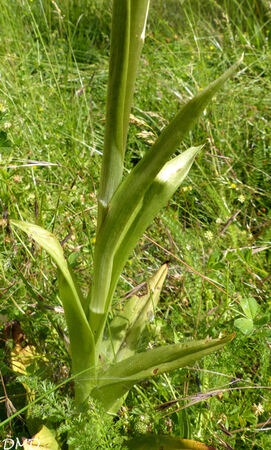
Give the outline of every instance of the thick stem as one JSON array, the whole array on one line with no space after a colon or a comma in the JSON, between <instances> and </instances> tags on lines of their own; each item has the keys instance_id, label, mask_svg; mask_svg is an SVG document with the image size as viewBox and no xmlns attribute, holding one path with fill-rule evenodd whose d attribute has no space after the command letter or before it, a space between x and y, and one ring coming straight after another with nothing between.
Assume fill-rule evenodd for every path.
<instances>
[{"instance_id":1,"label":"thick stem","mask_svg":"<svg viewBox=\"0 0 271 450\"><path fill-rule=\"evenodd\" d=\"M105 137L99 199L98 231L108 210L109 203L121 180L123 168L130 113L134 91L137 69L144 41L146 25L150 0L114 0L113 7L112 29L111 42L111 52L109 73Z\"/></svg>"},{"instance_id":2,"label":"thick stem","mask_svg":"<svg viewBox=\"0 0 271 450\"><path fill-rule=\"evenodd\" d=\"M125 101L129 54L130 32L130 8L131 0L114 0L113 5L113 9L111 39L111 44L107 98L106 122L103 154L103 158L99 197L98 230L106 214L109 202L121 180L123 169L124 152L123 139L123 129L124 105Z\"/></svg>"},{"instance_id":3,"label":"thick stem","mask_svg":"<svg viewBox=\"0 0 271 450\"><path fill-rule=\"evenodd\" d=\"M97 237L95 252L94 273L90 306L90 314L106 315L110 305L115 284L114 267L114 257L121 243L126 237L130 227L141 208L144 196L159 172L176 150L182 140L199 117L211 99L229 77L235 73L241 61L240 59L220 77L186 104L181 109L172 121L163 131L155 143L133 170L120 185L113 197L108 212Z\"/></svg>"}]
</instances>

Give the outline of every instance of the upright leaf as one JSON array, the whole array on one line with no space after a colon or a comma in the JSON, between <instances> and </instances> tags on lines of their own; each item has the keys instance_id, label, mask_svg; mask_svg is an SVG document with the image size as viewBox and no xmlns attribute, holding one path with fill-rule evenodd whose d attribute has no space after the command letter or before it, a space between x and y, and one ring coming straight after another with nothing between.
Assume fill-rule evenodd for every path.
<instances>
[{"instance_id":1,"label":"upright leaf","mask_svg":"<svg viewBox=\"0 0 271 450\"><path fill-rule=\"evenodd\" d=\"M57 265L59 270L59 288L61 300L63 304L66 319L70 337L70 342L73 370L74 374L79 373L89 368L89 372L80 375L75 379L76 393L76 402L81 403L86 399L93 384L94 380L95 350L94 340L92 332L87 320L78 292L79 288L75 286L68 264L64 256L63 250L59 242L54 235L41 227L30 223L12 220L11 224L17 227L25 232L43 248L47 251Z\"/></svg>"},{"instance_id":2,"label":"upright leaf","mask_svg":"<svg viewBox=\"0 0 271 450\"><path fill-rule=\"evenodd\" d=\"M124 117L126 89L128 69L130 37L131 0L113 0L110 59L108 87L107 92L106 126L105 132L101 178L99 196L98 229L104 220L110 200L121 180L123 170L124 148L123 128L124 124Z\"/></svg>"},{"instance_id":3,"label":"upright leaf","mask_svg":"<svg viewBox=\"0 0 271 450\"><path fill-rule=\"evenodd\" d=\"M152 221L159 212L167 203L186 177L198 152L202 149L202 146L190 148L167 163L158 174L144 195L144 197L139 209L133 221L124 235L123 235L115 254L112 271L112 276L110 289L107 301L107 306L110 302L110 298L113 294L117 281L129 256L132 252L141 236Z\"/></svg>"},{"instance_id":4,"label":"upright leaf","mask_svg":"<svg viewBox=\"0 0 271 450\"><path fill-rule=\"evenodd\" d=\"M106 124L100 189L99 194L98 230L103 221L110 201L121 180L123 169L123 164L130 113L134 90L137 68L144 40L145 30L150 0L114 0L113 5L110 60L107 102Z\"/></svg>"},{"instance_id":5,"label":"upright leaf","mask_svg":"<svg viewBox=\"0 0 271 450\"><path fill-rule=\"evenodd\" d=\"M129 46L129 56L127 77L125 97L123 131L123 145L126 146L126 142L130 113L134 91L137 70L140 56L144 42L145 36L145 32L149 8L150 0L132 0L131 3L130 35Z\"/></svg>"},{"instance_id":6,"label":"upright leaf","mask_svg":"<svg viewBox=\"0 0 271 450\"><path fill-rule=\"evenodd\" d=\"M118 312L110 324L109 337L111 338L103 342L103 349L104 353L109 360L113 360L114 358L119 361L128 357L135 353L140 336L148 321L152 321L154 316L156 307L159 300L162 287L168 271L168 264L164 263L146 284L147 288L147 293L142 296L133 295L132 297L125 300L125 305L122 311Z\"/></svg>"},{"instance_id":7,"label":"upright leaf","mask_svg":"<svg viewBox=\"0 0 271 450\"><path fill-rule=\"evenodd\" d=\"M163 131L156 142L128 176L124 179L111 200L109 209L98 234L95 248L94 267L94 275L90 301L90 321L98 339L103 329L104 321L104 315L110 304L110 292L114 257L122 240L141 207L145 194L157 175L177 148L181 141L199 117L207 105L226 80L235 73L241 61L241 59L221 76L186 104L181 109L174 119Z\"/></svg>"}]
</instances>

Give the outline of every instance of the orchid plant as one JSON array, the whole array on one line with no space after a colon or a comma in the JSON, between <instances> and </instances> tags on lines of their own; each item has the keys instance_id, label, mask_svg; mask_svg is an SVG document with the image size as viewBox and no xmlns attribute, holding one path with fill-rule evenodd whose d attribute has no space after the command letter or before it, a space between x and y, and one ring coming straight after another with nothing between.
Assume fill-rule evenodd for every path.
<instances>
[{"instance_id":1,"label":"orchid plant","mask_svg":"<svg viewBox=\"0 0 271 450\"><path fill-rule=\"evenodd\" d=\"M165 263L148 282L147 292L143 297L133 296L127 299L121 312L116 313L111 323L107 326L108 317L117 283L127 260L143 233L162 207L166 204L185 178L197 154L203 146L193 147L173 157L180 143L225 81L237 72L241 59L217 79L182 106L174 118L161 132L157 140L128 175L123 176L126 143L137 69L144 40L150 0L113 0L111 44L103 157L98 200L98 217L92 279L88 295L84 296L77 282L76 277L65 256L61 244L53 234L37 225L12 219L11 225L24 231L39 245L48 252L58 268L58 283L59 293L63 306L69 334L72 369L75 381L75 401L79 409L85 407L89 398L98 399L107 412L116 413L133 385L146 378L188 365L221 348L232 339L232 335L219 339L181 343L166 345L138 353L138 341L150 316L154 313L169 265Z\"/></svg>"}]
</instances>

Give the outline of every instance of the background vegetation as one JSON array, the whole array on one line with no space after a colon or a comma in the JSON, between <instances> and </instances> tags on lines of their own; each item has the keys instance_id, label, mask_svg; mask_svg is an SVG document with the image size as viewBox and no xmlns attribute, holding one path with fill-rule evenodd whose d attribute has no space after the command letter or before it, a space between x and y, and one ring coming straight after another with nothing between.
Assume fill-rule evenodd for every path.
<instances>
[{"instance_id":1,"label":"background vegetation","mask_svg":"<svg viewBox=\"0 0 271 450\"><path fill-rule=\"evenodd\" d=\"M27 391L46 396L30 409L33 426L26 426L24 413L0 429L1 439L11 436L31 436L36 423L45 422L57 431L59 442L64 444L67 432L72 432L76 448L124 448L127 434L141 434L150 431L201 440L217 448L266 449L271 447L270 429L271 405L270 349L271 345L270 312L270 147L270 37L271 5L267 0L184 0L153 1L137 84L129 137L127 171L132 167L183 102L221 73L244 52L244 63L238 75L228 82L187 138L181 150L193 145L206 144L184 184L146 233L126 267L118 287L116 303L123 302L127 292L142 283L166 260L170 260L170 269L157 315L142 340L142 349L157 344L212 337L236 331L236 338L222 352L209 356L194 366L145 382L131 392L117 422L103 416L95 404L87 417L77 416L72 407L72 383L68 381L60 388L55 387L69 377L70 363L65 344L65 325L57 293L55 270L46 254L20 234L11 233L7 216L32 221L54 232L62 242L71 265L75 267L82 287L92 276L85 268L91 266L96 218L96 203L103 139L110 28L110 1L0 0L0 213L1 235L0 250L1 302L1 394L0 413L2 421L25 405ZM27 367L27 374L18 376L12 364L12 350L16 342L33 344L37 353L37 362ZM202 393L220 389L229 389L212 397ZM188 396L196 394L199 402L191 406ZM158 407L166 402L184 398L179 403Z\"/></svg>"}]
</instances>

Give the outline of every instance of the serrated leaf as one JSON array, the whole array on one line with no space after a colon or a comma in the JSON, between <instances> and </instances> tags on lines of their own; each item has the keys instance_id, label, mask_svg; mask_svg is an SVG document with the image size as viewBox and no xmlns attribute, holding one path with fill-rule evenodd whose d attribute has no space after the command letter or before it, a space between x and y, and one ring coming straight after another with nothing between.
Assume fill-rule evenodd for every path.
<instances>
[{"instance_id":1,"label":"serrated leaf","mask_svg":"<svg viewBox=\"0 0 271 450\"><path fill-rule=\"evenodd\" d=\"M234 326L240 330L243 334L247 335L252 333L254 329L254 324L252 319L246 318L239 318L234 321Z\"/></svg>"},{"instance_id":2,"label":"serrated leaf","mask_svg":"<svg viewBox=\"0 0 271 450\"><path fill-rule=\"evenodd\" d=\"M209 354L220 349L234 338L234 334L224 338L207 341L198 341L181 344L177 344L167 345L134 355L113 365L106 370L100 372L98 379L98 386L93 389L91 395L102 402L106 410L115 412L115 405L118 405L118 399L124 396L133 385L144 379L191 364Z\"/></svg>"},{"instance_id":3,"label":"serrated leaf","mask_svg":"<svg viewBox=\"0 0 271 450\"><path fill-rule=\"evenodd\" d=\"M95 365L95 347L93 335L89 325L81 302L82 298L78 292L78 288L75 283L69 266L64 256L63 250L59 242L54 235L41 227L30 223L11 220L11 225L15 226L28 234L44 249L48 252L58 267L59 287L60 297L63 304L65 315L70 336L70 342L73 370L74 374L84 371L89 367L89 371L82 374L75 379L76 389L76 400L80 402L87 397L87 387L93 378L93 369Z\"/></svg>"},{"instance_id":4,"label":"serrated leaf","mask_svg":"<svg viewBox=\"0 0 271 450\"><path fill-rule=\"evenodd\" d=\"M170 436L154 435L150 434L144 436L135 438L125 443L129 450L176 450L180 449L187 450L215 450L214 447L209 446L197 441L192 440L188 439L182 439L175 437Z\"/></svg>"}]
</instances>

